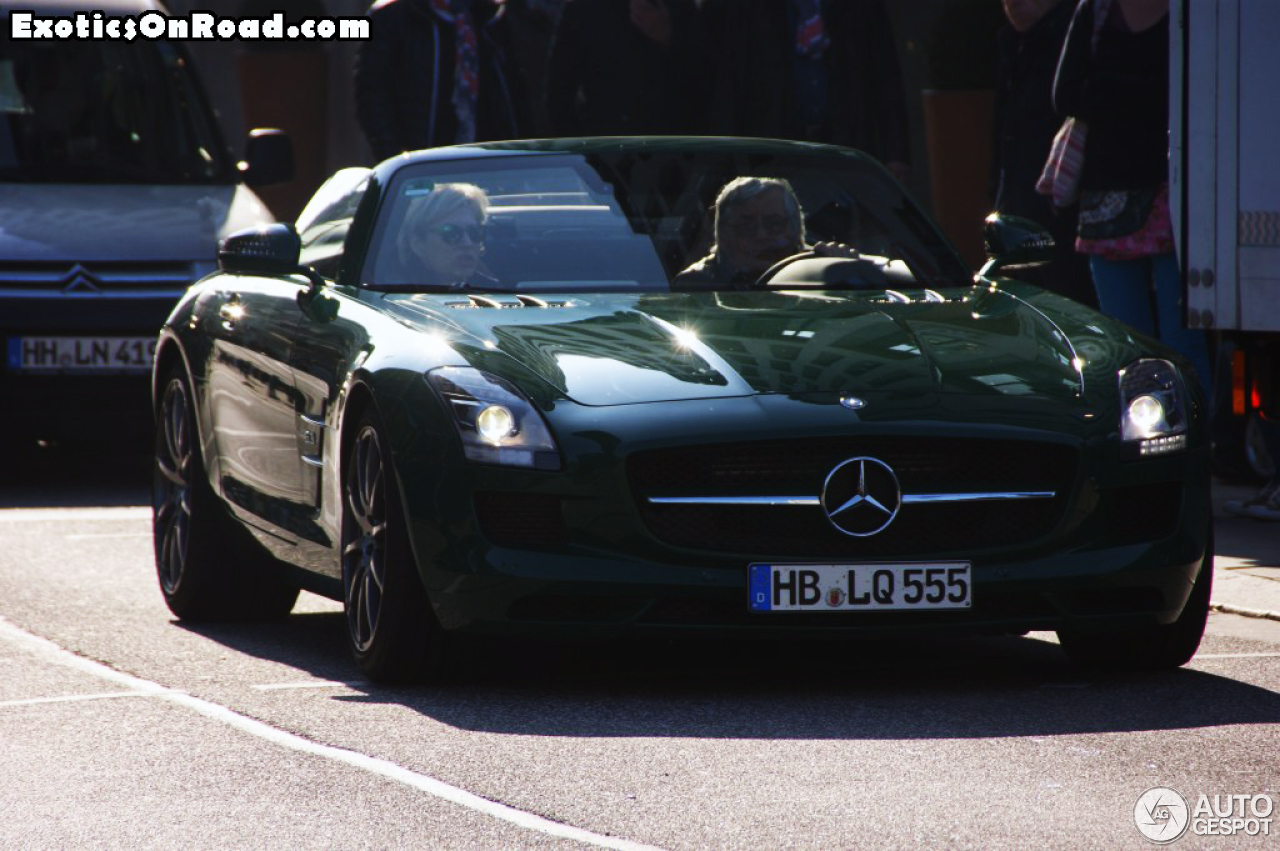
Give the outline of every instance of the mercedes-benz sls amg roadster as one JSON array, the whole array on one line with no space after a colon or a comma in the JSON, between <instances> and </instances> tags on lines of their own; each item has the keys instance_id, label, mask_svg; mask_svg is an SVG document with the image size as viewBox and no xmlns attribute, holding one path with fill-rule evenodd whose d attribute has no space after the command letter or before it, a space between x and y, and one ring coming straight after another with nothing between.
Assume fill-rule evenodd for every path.
<instances>
[{"instance_id":1,"label":"mercedes-benz sls amg roadster","mask_svg":"<svg viewBox=\"0 0 1280 851\"><path fill-rule=\"evenodd\" d=\"M620 138L497 143L422 151L333 175L296 220L234 234L220 244L219 269L191 287L169 318L156 344L154 533L159 582L170 609L183 620L283 616L304 588L344 602L350 645L362 672L376 680L416 679L442 670L467 634L608 636L686 632L824 641L859 635L1057 632L1064 650L1080 665L1132 668L1180 666L1194 655L1206 623L1213 558L1205 395L1188 362L1172 350L1081 304L1016 280L1017 267L1046 259L1052 239L1030 223L993 217L985 224L990 261L975 275L929 218L876 161L846 148L742 139Z\"/></svg>"}]
</instances>

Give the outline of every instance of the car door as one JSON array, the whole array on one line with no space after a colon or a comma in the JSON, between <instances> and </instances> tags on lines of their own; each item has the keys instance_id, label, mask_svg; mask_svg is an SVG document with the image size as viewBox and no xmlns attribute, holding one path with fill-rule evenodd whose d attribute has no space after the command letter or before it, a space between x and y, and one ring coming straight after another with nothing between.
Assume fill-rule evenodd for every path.
<instances>
[{"instance_id":1,"label":"car door","mask_svg":"<svg viewBox=\"0 0 1280 851\"><path fill-rule=\"evenodd\" d=\"M335 174L318 190L296 221L301 241L300 263L317 274L314 281L297 294L294 307L297 318L288 359L295 391L292 415L292 451L290 463L297 480L297 497L287 505L289 524L297 536L297 545L287 558L300 566L323 573L333 573L337 566L328 555L339 536L340 506L335 495L339 451L334 430L334 407L350 369L367 350L368 336L362 317L369 310L335 286L344 257L346 238L366 190L370 171L351 167Z\"/></svg>"},{"instance_id":2,"label":"car door","mask_svg":"<svg viewBox=\"0 0 1280 851\"><path fill-rule=\"evenodd\" d=\"M296 461L298 393L289 364L295 330L301 316L297 298L307 285L290 279L243 276L224 279L231 285L213 292L203 309L213 337L208 370L208 396L214 446L218 457L219 490L241 517L261 529L288 541L297 536L289 520L292 506L306 498Z\"/></svg>"},{"instance_id":3,"label":"car door","mask_svg":"<svg viewBox=\"0 0 1280 851\"><path fill-rule=\"evenodd\" d=\"M297 529L303 531L299 555L309 567L320 562L322 551L332 547L339 536L340 500L338 485L340 456L335 409L349 372L367 355L370 348L368 327L370 307L326 284L303 296L301 308L301 318L290 361L297 390L295 460L303 500L298 505ZM311 543L321 548L311 556L300 551L311 549Z\"/></svg>"}]
</instances>

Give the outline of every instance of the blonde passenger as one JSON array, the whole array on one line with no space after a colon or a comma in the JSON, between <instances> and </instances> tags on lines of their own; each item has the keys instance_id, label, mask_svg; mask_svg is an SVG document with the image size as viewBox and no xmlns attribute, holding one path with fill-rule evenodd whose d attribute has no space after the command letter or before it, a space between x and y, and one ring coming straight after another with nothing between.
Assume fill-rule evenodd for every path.
<instances>
[{"instance_id":1,"label":"blonde passenger","mask_svg":"<svg viewBox=\"0 0 1280 851\"><path fill-rule=\"evenodd\" d=\"M399 237L399 257L401 266L416 282L460 287L475 283L491 283L492 279L484 270L482 260L485 249L484 234L488 208L487 198L483 190L471 183L438 184L428 193L413 198L405 215Z\"/></svg>"}]
</instances>

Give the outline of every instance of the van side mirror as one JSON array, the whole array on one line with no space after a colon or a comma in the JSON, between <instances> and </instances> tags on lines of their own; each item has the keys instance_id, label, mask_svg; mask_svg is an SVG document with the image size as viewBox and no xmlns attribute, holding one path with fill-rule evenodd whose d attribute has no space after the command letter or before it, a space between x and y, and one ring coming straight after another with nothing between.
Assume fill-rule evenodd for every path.
<instances>
[{"instance_id":1,"label":"van side mirror","mask_svg":"<svg viewBox=\"0 0 1280 851\"><path fill-rule=\"evenodd\" d=\"M250 186L262 186L291 181L294 175L294 157L291 139L283 130L269 128L256 128L249 133L245 151L245 158L238 166L243 182Z\"/></svg>"},{"instance_id":2,"label":"van side mirror","mask_svg":"<svg viewBox=\"0 0 1280 851\"><path fill-rule=\"evenodd\" d=\"M985 276L1003 267L1035 265L1051 261L1054 257L1055 241L1051 233L1037 223L1025 218L997 213L993 213L986 218L983 232L986 253L989 259L978 274Z\"/></svg>"}]
</instances>

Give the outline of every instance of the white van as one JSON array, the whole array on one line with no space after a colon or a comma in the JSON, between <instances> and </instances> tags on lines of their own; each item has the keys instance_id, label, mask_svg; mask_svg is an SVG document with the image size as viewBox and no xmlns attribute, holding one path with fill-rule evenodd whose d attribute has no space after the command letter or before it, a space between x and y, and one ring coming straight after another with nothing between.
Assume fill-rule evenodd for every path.
<instances>
[{"instance_id":1,"label":"white van","mask_svg":"<svg viewBox=\"0 0 1280 851\"><path fill-rule=\"evenodd\" d=\"M0 0L5 36L0 39L0 356L0 430L5 436L51 440L95 437L107 424L126 423L145 433L150 421L148 378L156 332L187 285L215 268L218 241L231 231L273 220L270 212L246 185L288 180L292 169L288 139L274 131L253 131L241 165L226 147L188 57L180 45L141 38L130 41L13 39L10 35L10 10L33 11L38 17L96 11L127 17L164 9L152 0L111 0L88 3L47 0Z\"/></svg>"}]
</instances>

